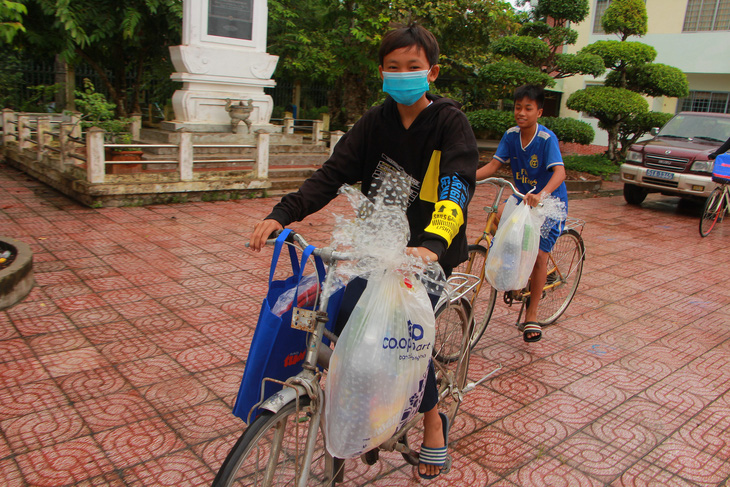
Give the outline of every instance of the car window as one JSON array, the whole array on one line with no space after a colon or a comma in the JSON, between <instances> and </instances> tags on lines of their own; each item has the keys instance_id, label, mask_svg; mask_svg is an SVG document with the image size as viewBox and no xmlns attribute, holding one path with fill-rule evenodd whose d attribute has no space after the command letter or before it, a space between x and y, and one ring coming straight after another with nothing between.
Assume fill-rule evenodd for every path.
<instances>
[{"instance_id":1,"label":"car window","mask_svg":"<svg viewBox=\"0 0 730 487\"><path fill-rule=\"evenodd\" d=\"M659 136L678 138L698 138L718 140L724 142L730 135L730 120L723 119L719 118L690 115L675 115L660 131Z\"/></svg>"}]
</instances>

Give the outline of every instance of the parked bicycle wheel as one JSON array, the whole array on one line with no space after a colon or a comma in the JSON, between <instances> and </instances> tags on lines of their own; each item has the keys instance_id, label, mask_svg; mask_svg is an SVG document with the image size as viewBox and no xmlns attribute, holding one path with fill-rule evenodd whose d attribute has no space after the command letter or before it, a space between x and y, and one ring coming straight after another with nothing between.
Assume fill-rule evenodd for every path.
<instances>
[{"instance_id":1,"label":"parked bicycle wheel","mask_svg":"<svg viewBox=\"0 0 730 487\"><path fill-rule=\"evenodd\" d=\"M725 201L723 197L723 189L719 187L713 190L713 191L707 199L704 207L702 216L699 223L699 232L702 237L706 237L721 219L725 211Z\"/></svg>"},{"instance_id":2,"label":"parked bicycle wheel","mask_svg":"<svg viewBox=\"0 0 730 487\"><path fill-rule=\"evenodd\" d=\"M452 426L460 405L460 400L456 396L466 385L469 359L469 350L468 341L470 326L467 313L460 301L455 303L445 303L436 310L436 338L434 346L434 365L439 397L438 409L447 416ZM423 422L419 423L409 430L405 439L406 444L417 450L423 440ZM403 458L412 465L418 465L418 456L402 453Z\"/></svg>"},{"instance_id":3,"label":"parked bicycle wheel","mask_svg":"<svg viewBox=\"0 0 730 487\"><path fill-rule=\"evenodd\" d=\"M538 321L542 326L554 323L568 307L576 292L582 273L585 255L584 243L579 233L572 229L566 229L558 237L548 259L547 281L538 308Z\"/></svg>"},{"instance_id":4,"label":"parked bicycle wheel","mask_svg":"<svg viewBox=\"0 0 730 487\"><path fill-rule=\"evenodd\" d=\"M296 401L292 401L275 413L265 411L248 427L230 452L221 467L213 483L213 487L252 486L290 486L297 485L305 463L304 452L307 438L310 429L312 412L309 397L300 397L298 411L296 407ZM325 454L324 439L321 428L317 435L317 441L310 468L308 485L327 485L326 472L332 472L332 458Z\"/></svg>"},{"instance_id":5,"label":"parked bicycle wheel","mask_svg":"<svg viewBox=\"0 0 730 487\"><path fill-rule=\"evenodd\" d=\"M479 284L468 294L464 298L467 311L471 313L473 321L473 327L470 339L470 348L473 349L476 345L485 331L493 312L497 296L497 292L484 277L487 254L487 249L481 245L476 244L468 246L468 260L459 265L454 271L478 276L480 280Z\"/></svg>"}]
</instances>

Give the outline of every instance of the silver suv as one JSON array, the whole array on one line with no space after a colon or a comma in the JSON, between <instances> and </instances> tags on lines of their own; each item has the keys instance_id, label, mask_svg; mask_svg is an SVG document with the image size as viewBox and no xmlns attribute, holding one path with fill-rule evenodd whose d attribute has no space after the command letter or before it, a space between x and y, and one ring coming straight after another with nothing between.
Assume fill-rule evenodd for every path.
<instances>
[{"instance_id":1,"label":"silver suv","mask_svg":"<svg viewBox=\"0 0 730 487\"><path fill-rule=\"evenodd\" d=\"M641 205L649 192L659 192L663 194L696 199L707 198L716 185L711 178L713 161L708 159L708 155L720 147L730 136L730 114L698 112L681 112L668 121L661 129L652 129L653 138L630 146L625 163L620 166L621 179L624 183L624 197L628 204Z\"/></svg>"}]
</instances>

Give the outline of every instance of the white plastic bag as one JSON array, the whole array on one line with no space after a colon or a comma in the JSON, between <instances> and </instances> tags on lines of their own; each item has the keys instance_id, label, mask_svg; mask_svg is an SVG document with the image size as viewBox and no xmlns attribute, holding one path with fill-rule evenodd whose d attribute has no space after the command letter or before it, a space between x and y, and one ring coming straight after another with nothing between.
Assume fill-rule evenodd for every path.
<instances>
[{"instance_id":1,"label":"white plastic bag","mask_svg":"<svg viewBox=\"0 0 730 487\"><path fill-rule=\"evenodd\" d=\"M491 245L485 265L485 274L488 281L497 291L505 291L521 289L527 284L536 260L539 249L540 231L544 218L535 208L531 208L524 202L517 203L516 198L510 198L505 206L499 226Z\"/></svg>"},{"instance_id":2,"label":"white plastic bag","mask_svg":"<svg viewBox=\"0 0 730 487\"><path fill-rule=\"evenodd\" d=\"M390 437L396 430L416 413L422 398L428 364L431 357L435 334L435 322L431 303L423 284L414 279L408 279L395 270L387 270L380 278L371 277L334 349L325 386L326 449L335 457L345 459L355 457L377 446Z\"/></svg>"}]
</instances>

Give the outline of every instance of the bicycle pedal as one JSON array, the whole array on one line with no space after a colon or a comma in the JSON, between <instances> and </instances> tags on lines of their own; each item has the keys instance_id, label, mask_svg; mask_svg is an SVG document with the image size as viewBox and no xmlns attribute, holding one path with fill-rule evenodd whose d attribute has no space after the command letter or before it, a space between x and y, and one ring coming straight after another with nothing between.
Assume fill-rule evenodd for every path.
<instances>
[{"instance_id":1,"label":"bicycle pedal","mask_svg":"<svg viewBox=\"0 0 730 487\"><path fill-rule=\"evenodd\" d=\"M367 465L371 466L377 463L379 459L379 450L376 448L366 452L361 455L361 460Z\"/></svg>"}]
</instances>

